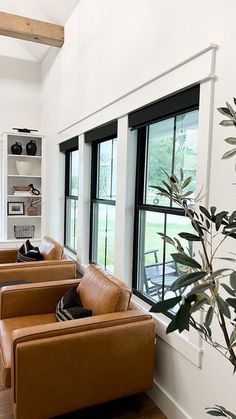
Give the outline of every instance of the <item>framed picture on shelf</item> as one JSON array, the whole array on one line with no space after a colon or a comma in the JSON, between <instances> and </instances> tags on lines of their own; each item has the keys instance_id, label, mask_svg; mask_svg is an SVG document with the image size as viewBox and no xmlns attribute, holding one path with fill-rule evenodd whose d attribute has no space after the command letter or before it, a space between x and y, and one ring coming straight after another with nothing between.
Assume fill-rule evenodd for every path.
<instances>
[{"instance_id":1,"label":"framed picture on shelf","mask_svg":"<svg viewBox=\"0 0 236 419\"><path fill-rule=\"evenodd\" d=\"M18 215L24 215L25 213L24 202L8 202L8 214L9 216Z\"/></svg>"}]
</instances>

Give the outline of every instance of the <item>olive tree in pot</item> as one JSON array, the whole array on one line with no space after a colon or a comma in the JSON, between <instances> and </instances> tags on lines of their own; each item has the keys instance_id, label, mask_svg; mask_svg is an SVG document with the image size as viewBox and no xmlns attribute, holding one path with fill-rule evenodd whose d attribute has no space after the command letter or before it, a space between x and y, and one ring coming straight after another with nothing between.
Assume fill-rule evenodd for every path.
<instances>
[{"instance_id":1,"label":"olive tree in pot","mask_svg":"<svg viewBox=\"0 0 236 419\"><path fill-rule=\"evenodd\" d=\"M192 191L187 189L191 181L191 177L184 179L184 174L182 168L179 175L166 173L167 179L162 181L162 185L151 186L157 190L157 194L169 198L174 203L183 208L193 227L193 233L185 232L178 233L182 239L186 239L186 243L193 242L198 242L198 258L183 247L178 238L172 237L159 233L162 239L173 246L174 250L171 256L175 262L184 266L184 273L177 278L171 286L170 290L175 292L176 296L154 304L150 311L168 314L173 307L179 307L172 314L172 318L165 333L187 330L192 326L204 340L219 352L232 364L234 373L236 369L236 270L232 269L232 262L236 262L236 254L231 254L227 257L218 258L220 247L229 239L236 239L236 209L231 214L226 210L217 211L216 207L212 205L209 209L200 205L198 209L193 209ZM228 102L225 108L217 109L228 118L220 123L224 126L236 126L236 113ZM206 408L208 415L236 419L236 415L218 404L213 407ZM217 322L222 333L222 341L218 342L214 334L213 320ZM236 153L236 147L224 154L223 159L233 157ZM236 145L236 138L230 136L224 140L230 144ZM204 313L203 323L193 314L200 311ZM222 266L219 270L214 267L216 260L222 259ZM231 267L227 266L231 261Z\"/></svg>"}]
</instances>

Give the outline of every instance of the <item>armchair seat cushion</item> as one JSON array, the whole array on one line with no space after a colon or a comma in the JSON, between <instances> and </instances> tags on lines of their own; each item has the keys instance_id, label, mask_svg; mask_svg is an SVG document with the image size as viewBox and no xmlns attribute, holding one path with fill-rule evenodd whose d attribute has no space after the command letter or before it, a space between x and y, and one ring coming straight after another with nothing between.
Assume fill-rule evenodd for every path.
<instances>
[{"instance_id":1,"label":"armchair seat cushion","mask_svg":"<svg viewBox=\"0 0 236 419\"><path fill-rule=\"evenodd\" d=\"M12 339L12 334L15 329L52 323L56 321L55 313L47 313L49 314L32 315L22 316L13 318L9 318L4 320L0 320L0 339L1 343L0 362L0 374L2 378L2 384L6 387L11 387L11 361Z\"/></svg>"}]
</instances>

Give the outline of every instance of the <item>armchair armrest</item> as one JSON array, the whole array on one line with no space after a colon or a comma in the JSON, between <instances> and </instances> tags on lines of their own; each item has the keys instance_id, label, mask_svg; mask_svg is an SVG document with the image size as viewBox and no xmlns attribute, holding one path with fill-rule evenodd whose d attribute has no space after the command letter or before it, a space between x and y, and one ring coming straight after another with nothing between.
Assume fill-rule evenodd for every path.
<instances>
[{"instance_id":1,"label":"armchair armrest","mask_svg":"<svg viewBox=\"0 0 236 419\"><path fill-rule=\"evenodd\" d=\"M69 278L76 278L76 265L74 261L62 259L63 260L46 260L34 262L13 263L9 264L5 263L0 265L0 282L6 282L7 280L11 281L16 280L27 280L33 282L41 282L59 280Z\"/></svg>"},{"instance_id":2,"label":"armchair armrest","mask_svg":"<svg viewBox=\"0 0 236 419\"><path fill-rule=\"evenodd\" d=\"M18 250L16 249L0 249L0 264L5 263L14 263L16 262L17 254Z\"/></svg>"},{"instance_id":3,"label":"armchair armrest","mask_svg":"<svg viewBox=\"0 0 236 419\"><path fill-rule=\"evenodd\" d=\"M25 419L55 416L94 404L140 392L152 386L154 350L154 322L150 315L144 315L142 311L129 311L109 314L71 321L21 329L13 332L12 378L15 408L17 419ZM40 417L35 408L40 403Z\"/></svg>"},{"instance_id":4,"label":"armchair armrest","mask_svg":"<svg viewBox=\"0 0 236 419\"><path fill-rule=\"evenodd\" d=\"M2 288L0 294L0 318L2 319L21 316L37 314L51 313L55 311L56 304L69 288L79 284L80 279L66 279L68 280L55 281L33 284L16 285Z\"/></svg>"}]
</instances>

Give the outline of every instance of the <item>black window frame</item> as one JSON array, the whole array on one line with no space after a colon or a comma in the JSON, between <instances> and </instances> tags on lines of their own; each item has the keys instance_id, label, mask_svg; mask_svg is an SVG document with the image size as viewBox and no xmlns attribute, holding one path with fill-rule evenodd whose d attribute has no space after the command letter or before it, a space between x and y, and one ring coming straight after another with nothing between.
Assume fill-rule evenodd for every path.
<instances>
[{"instance_id":1,"label":"black window frame","mask_svg":"<svg viewBox=\"0 0 236 419\"><path fill-rule=\"evenodd\" d=\"M67 238L67 202L69 199L78 201L78 195L71 195L70 192L70 187L71 165L71 161L72 153L79 150L78 143L78 136L71 138L59 144L59 151L65 154L65 177L64 200L64 247L72 253L76 255L76 249L74 249L69 246L68 246L66 238ZM76 222L75 224L75 229L76 227ZM76 231L73 232L76 233Z\"/></svg>"},{"instance_id":2,"label":"black window frame","mask_svg":"<svg viewBox=\"0 0 236 419\"><path fill-rule=\"evenodd\" d=\"M164 222L165 234L167 225L166 218L167 214L180 216L184 216L184 210L177 207L171 207L151 205L144 202L145 177L146 171L147 147L148 126L154 123L162 121L174 117L174 132L176 127L176 117L184 113L199 110L199 100L200 86L198 85L183 92L181 92L150 105L150 120L147 106L129 115L129 126L133 129L137 129L137 154L136 177L135 200L134 225L133 258L132 281L133 293L151 306L157 302L152 297L138 289L139 244L140 222L140 215L141 211L149 211L164 214L165 224ZM162 301L164 298L165 264L165 248L164 246L163 263L162 290ZM191 96L192 92L194 97L191 105ZM173 146L173 154L176 152ZM172 164L173 162L173 156L172 154ZM162 102L164 106L162 107ZM170 317L172 317L170 312Z\"/></svg>"},{"instance_id":3,"label":"black window frame","mask_svg":"<svg viewBox=\"0 0 236 419\"><path fill-rule=\"evenodd\" d=\"M116 200L110 199L99 198L98 193L98 183L99 161L99 152L98 152L100 144L112 140L117 139L117 133L114 132L113 134L109 134L104 138L95 140L95 136L92 141L91 139L92 145L91 172L91 196L90 200L91 204L90 213L90 231L89 254L89 259L90 263L96 264L100 266L93 258L94 248L93 250L94 236L94 204L103 204L112 206L116 207ZM107 240L105 243L105 256L104 254L105 262L105 270L107 265L106 263L107 253ZM112 177L111 179L111 185L112 183Z\"/></svg>"}]
</instances>

